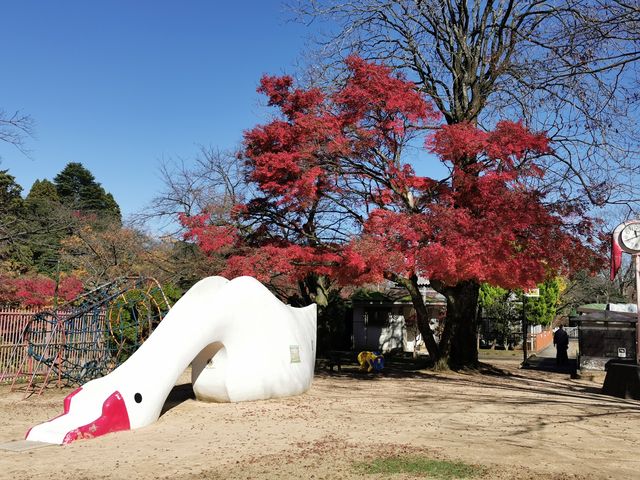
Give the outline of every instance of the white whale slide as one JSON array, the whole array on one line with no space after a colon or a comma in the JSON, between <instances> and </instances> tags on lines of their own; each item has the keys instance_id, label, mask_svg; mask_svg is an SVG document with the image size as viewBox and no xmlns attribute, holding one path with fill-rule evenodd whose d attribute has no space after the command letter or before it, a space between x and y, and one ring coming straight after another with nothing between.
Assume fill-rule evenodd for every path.
<instances>
[{"instance_id":1,"label":"white whale slide","mask_svg":"<svg viewBox=\"0 0 640 480\"><path fill-rule=\"evenodd\" d=\"M209 277L198 282L175 304L153 333L127 361L105 377L90 381L65 398L63 414L28 430L26 440L65 444L81 438L91 438L115 431L140 428L157 420L167 397L182 372L192 362L192 383L196 398L207 401L234 402L264 399L302 394L311 386L315 362L317 313L315 304L302 308L295 308L282 303L255 278L241 277L229 281L221 277Z\"/></svg>"}]
</instances>

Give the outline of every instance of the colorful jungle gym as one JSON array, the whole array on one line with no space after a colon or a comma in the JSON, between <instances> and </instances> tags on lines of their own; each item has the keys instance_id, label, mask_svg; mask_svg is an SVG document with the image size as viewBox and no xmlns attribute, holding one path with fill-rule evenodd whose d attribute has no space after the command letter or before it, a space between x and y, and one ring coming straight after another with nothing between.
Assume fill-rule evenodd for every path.
<instances>
[{"instance_id":1,"label":"colorful jungle gym","mask_svg":"<svg viewBox=\"0 0 640 480\"><path fill-rule=\"evenodd\" d=\"M229 281L221 277L208 277L195 284L171 309L146 341L119 366L107 375L90 381L70 394L64 401L64 414L27 431L27 440L65 444L81 438L92 438L114 431L140 428L157 420L166 399L181 373L192 363L192 381L196 399L223 402L237 402L303 394L312 384L315 361L317 314L315 304L302 308L296 308L283 304L261 283L250 277L240 277Z\"/></svg>"},{"instance_id":2,"label":"colorful jungle gym","mask_svg":"<svg viewBox=\"0 0 640 480\"><path fill-rule=\"evenodd\" d=\"M41 395L48 386L76 386L109 373L125 361L146 339L159 323L170 308L170 304L158 282L152 278L136 277L123 277L102 285L80 296L71 302L60 305L53 309L31 314L27 312L3 313L0 328L5 345L13 345L12 349L3 348L0 354L2 367L0 382L9 382L12 390L23 389L26 396L36 393Z\"/></svg>"}]
</instances>

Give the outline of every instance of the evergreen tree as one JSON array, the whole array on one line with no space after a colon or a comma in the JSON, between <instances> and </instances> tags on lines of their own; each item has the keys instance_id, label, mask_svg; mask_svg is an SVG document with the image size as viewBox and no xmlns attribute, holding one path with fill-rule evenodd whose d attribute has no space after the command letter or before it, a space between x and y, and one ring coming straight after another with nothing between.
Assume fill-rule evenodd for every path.
<instances>
[{"instance_id":1,"label":"evergreen tree","mask_svg":"<svg viewBox=\"0 0 640 480\"><path fill-rule=\"evenodd\" d=\"M484 332L484 338L494 346L497 344L505 345L514 344L514 332L517 332L521 323L522 306L518 302L514 302L515 297L510 290L484 283L480 286L478 302L481 311L481 315L485 323Z\"/></svg>"},{"instance_id":2,"label":"evergreen tree","mask_svg":"<svg viewBox=\"0 0 640 480\"><path fill-rule=\"evenodd\" d=\"M111 194L105 191L101 184L96 181L92 173L80 163L70 162L54 179L54 183L59 197L62 203L69 208L84 213L91 213L95 214L99 217L109 217L121 222L121 214L119 206Z\"/></svg>"},{"instance_id":3,"label":"evergreen tree","mask_svg":"<svg viewBox=\"0 0 640 480\"><path fill-rule=\"evenodd\" d=\"M24 203L21 195L22 187L15 181L15 177L9 174L7 170L0 170L0 272L25 272L31 264L31 252L21 241L26 234L27 228L24 217Z\"/></svg>"},{"instance_id":4,"label":"evergreen tree","mask_svg":"<svg viewBox=\"0 0 640 480\"><path fill-rule=\"evenodd\" d=\"M72 231L74 220L69 211L62 206L56 187L50 180L35 180L25 200L25 208L29 226L30 234L27 240L33 255L33 265L38 273L52 275L59 271L60 245L61 240Z\"/></svg>"},{"instance_id":5,"label":"evergreen tree","mask_svg":"<svg viewBox=\"0 0 640 480\"><path fill-rule=\"evenodd\" d=\"M533 297L525 298L525 305L528 323L532 324L551 325L556 315L560 297L560 281L557 279L550 279L538 285L539 291L539 297Z\"/></svg>"},{"instance_id":6,"label":"evergreen tree","mask_svg":"<svg viewBox=\"0 0 640 480\"><path fill-rule=\"evenodd\" d=\"M7 170L0 170L0 214L4 215L18 212L22 206L22 196L21 198L22 187L15 182L15 177L9 174Z\"/></svg>"},{"instance_id":7,"label":"evergreen tree","mask_svg":"<svg viewBox=\"0 0 640 480\"><path fill-rule=\"evenodd\" d=\"M525 297L522 290L513 291L490 285L485 283L481 285L478 302L484 318L491 319L495 331L501 334L512 332L522 319L522 312L526 312L527 320L530 325L551 325L556 316L560 297L560 280L554 277L538 285L539 297Z\"/></svg>"},{"instance_id":8,"label":"evergreen tree","mask_svg":"<svg viewBox=\"0 0 640 480\"><path fill-rule=\"evenodd\" d=\"M25 200L26 202L46 204L48 202L60 203L60 199L55 185L50 181L46 179L41 180L36 180L32 186Z\"/></svg>"}]
</instances>

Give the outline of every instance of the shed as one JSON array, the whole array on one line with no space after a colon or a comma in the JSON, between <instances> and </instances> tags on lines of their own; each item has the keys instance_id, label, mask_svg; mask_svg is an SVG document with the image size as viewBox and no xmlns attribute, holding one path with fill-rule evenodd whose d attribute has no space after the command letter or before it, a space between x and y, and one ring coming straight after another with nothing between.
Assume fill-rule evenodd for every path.
<instances>
[{"instance_id":1,"label":"shed","mask_svg":"<svg viewBox=\"0 0 640 480\"><path fill-rule=\"evenodd\" d=\"M570 319L570 324L578 327L578 368L588 370L605 370L605 364L612 359L629 360L636 360L636 329L637 317L635 313L629 312L580 308L582 315Z\"/></svg>"},{"instance_id":2,"label":"shed","mask_svg":"<svg viewBox=\"0 0 640 480\"><path fill-rule=\"evenodd\" d=\"M418 333L415 311L411 302L404 291L387 286L379 291L360 292L352 297L353 314L352 347L355 351L364 350L379 351L385 353L393 351L415 352ZM439 325L439 319L443 316L446 306L446 299L429 287L427 282L422 282L420 287L431 321L431 328L437 333Z\"/></svg>"}]
</instances>

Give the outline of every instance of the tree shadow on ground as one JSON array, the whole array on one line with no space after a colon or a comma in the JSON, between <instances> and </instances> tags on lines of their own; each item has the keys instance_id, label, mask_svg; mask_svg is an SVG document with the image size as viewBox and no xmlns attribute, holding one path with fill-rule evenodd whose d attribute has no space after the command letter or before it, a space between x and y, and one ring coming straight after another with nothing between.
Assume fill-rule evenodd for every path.
<instances>
[{"instance_id":1,"label":"tree shadow on ground","mask_svg":"<svg viewBox=\"0 0 640 480\"><path fill-rule=\"evenodd\" d=\"M623 399L603 394L601 386L573 381L566 372L556 371L538 370L538 375L535 368L521 369L509 372L489 364L481 364L478 369L470 369L457 371L454 375L442 375L442 380L452 385L475 387L481 387L489 391L502 392L517 391L530 393L538 396L538 398L529 398L523 402L529 404L539 403L541 397L547 397L543 402L565 403L569 404L578 400L582 401L587 400L593 404L602 406L606 405L621 408L627 408L635 413L640 413L640 402L632 399ZM497 397L501 397L502 393L496 393ZM439 372L434 372L435 376ZM495 381L490 379L495 377Z\"/></svg>"},{"instance_id":2,"label":"tree shadow on ground","mask_svg":"<svg viewBox=\"0 0 640 480\"><path fill-rule=\"evenodd\" d=\"M361 368L357 360L357 352L331 352L331 354L326 356L319 356L316 362L315 376L320 377L337 377L352 378L362 380L375 380L387 377L396 378L432 378L432 374L424 371L432 368L433 364L428 357L419 357L416 359L401 355L384 355L384 367L382 371L378 372L368 372Z\"/></svg>"},{"instance_id":3,"label":"tree shadow on ground","mask_svg":"<svg viewBox=\"0 0 640 480\"><path fill-rule=\"evenodd\" d=\"M558 365L555 358L538 357L535 355L531 355L527 360L526 364L521 368L532 370L544 371L548 372L568 374L575 378L577 370L577 361L574 359L568 359L567 363L563 365Z\"/></svg>"},{"instance_id":4,"label":"tree shadow on ground","mask_svg":"<svg viewBox=\"0 0 640 480\"><path fill-rule=\"evenodd\" d=\"M365 380L374 380L384 378L427 378L433 380L441 380L437 375L438 371L429 356L422 355L415 358L407 354L385 355L384 366L382 372L371 372L361 369L357 361L357 352L334 352L330 357L319 357L316 362L315 376L320 377L341 377ZM487 363L479 362L475 368L466 368L454 371L461 373L478 373L483 375L502 376L514 376L511 372Z\"/></svg>"},{"instance_id":5,"label":"tree shadow on ground","mask_svg":"<svg viewBox=\"0 0 640 480\"><path fill-rule=\"evenodd\" d=\"M602 393L602 388L598 386L578 383L569 383L570 377L575 379L576 365L575 359L570 359L568 365L556 366L554 358L546 358L530 357L528 365L516 370L503 368L491 363L479 362L475 368L467 368L445 372L436 370L427 355L415 358L405 355L385 356L385 366L381 372L369 372L362 370L355 359L356 354L352 352L341 352L340 369L337 368L335 354L331 360L320 357L316 364L316 377L325 378L339 378L370 382L382 380L386 378L399 379L421 379L433 382L475 386L481 385L492 390L502 391L512 389L526 391L534 391L555 398L559 401L588 396L594 401L607 402L613 398ZM505 380L508 384L495 383L485 381L492 377ZM638 403L629 403L630 408L637 408ZM529 375L526 371L531 371L535 376ZM352 383L348 388L356 388ZM538 376L533 372L539 372Z\"/></svg>"},{"instance_id":6,"label":"tree shadow on ground","mask_svg":"<svg viewBox=\"0 0 640 480\"><path fill-rule=\"evenodd\" d=\"M191 383L185 383L174 386L166 399L162 409L160 415L161 416L172 409L188 400L195 399L195 395Z\"/></svg>"}]
</instances>

